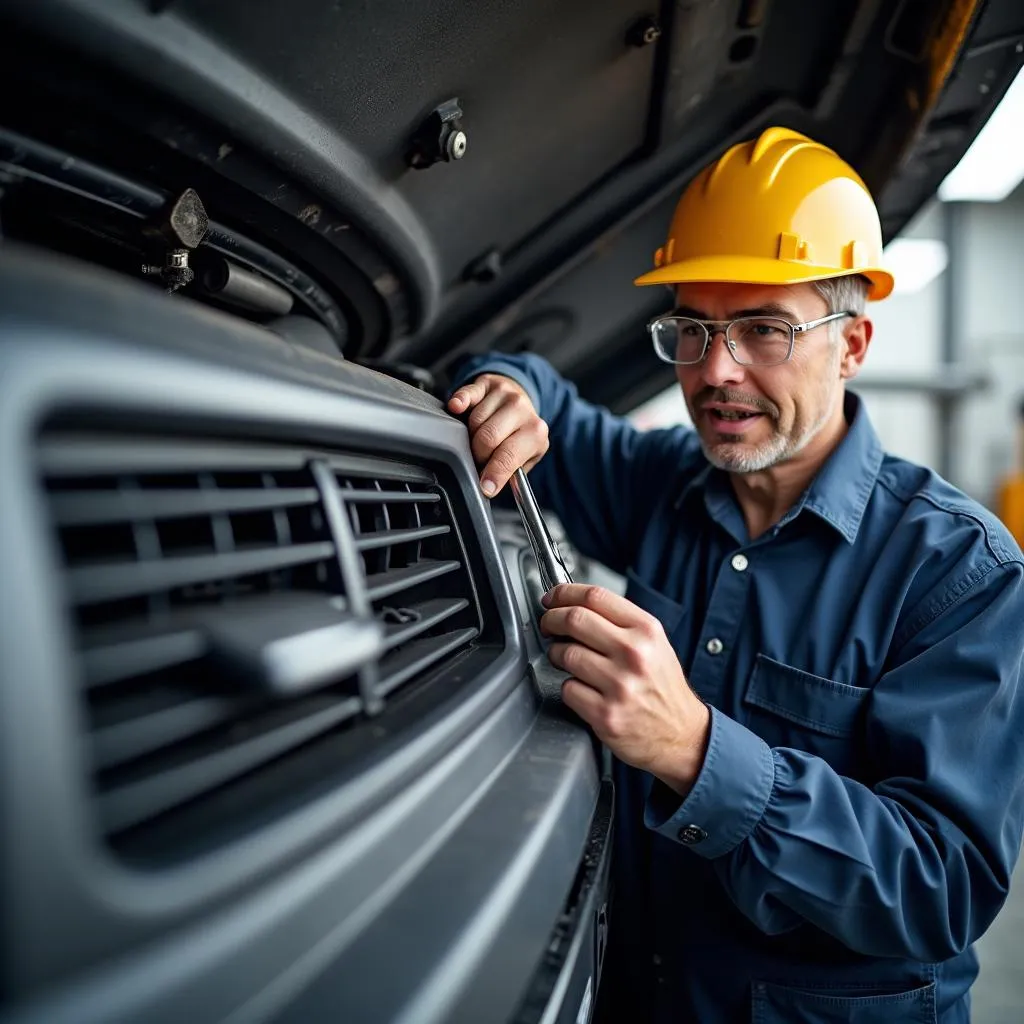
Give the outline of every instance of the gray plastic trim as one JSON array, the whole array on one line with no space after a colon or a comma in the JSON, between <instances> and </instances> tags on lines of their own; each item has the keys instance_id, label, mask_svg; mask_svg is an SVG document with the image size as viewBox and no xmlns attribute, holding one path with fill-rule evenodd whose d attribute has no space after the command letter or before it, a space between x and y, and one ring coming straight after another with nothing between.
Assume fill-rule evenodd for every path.
<instances>
[{"instance_id":1,"label":"gray plastic trim","mask_svg":"<svg viewBox=\"0 0 1024 1024\"><path fill-rule=\"evenodd\" d=\"M377 914L424 865L416 857L435 852L461 879L499 887L507 896L481 905L505 914L519 883L536 882L531 865L544 864L551 886L576 869L569 854L577 828L581 850L596 791L589 742L583 729L539 712L536 691L521 682L528 672L515 608L494 535L492 517L479 492L464 427L419 392L349 363L293 352L275 336L184 301L170 301L142 286L7 246L0 254L0 528L0 650L0 785L4 970L8 996L25 999L131 952L131 958L85 983L70 1003L53 1002L12 1019L67 1020L214 1020L290 967L297 948L284 941L284 914L305 889L319 910L289 920L314 948L317 928L369 928L356 911L360 899L378 900ZM142 874L120 866L99 846L89 814L79 706L71 695L73 673L56 560L33 459L34 434L46 417L68 407L116 412L128 424L187 422L209 435L360 448L446 463L461 489L507 641L476 688L373 770L243 840L179 869ZM511 862L480 856L477 846L450 845L456 827L531 728L549 745L536 749L527 766L552 768L530 808L507 813L509 792L493 807L488 831ZM242 958L203 983L193 971L214 940ZM555 915L565 894L537 890L539 913ZM444 951L426 941L415 974ZM167 995L168 1004L132 1016L153 993ZM248 350L261 373L237 369ZM179 1002L201 989L213 1002ZM538 955L553 918L535 936Z\"/></svg>"},{"instance_id":2,"label":"gray plastic trim","mask_svg":"<svg viewBox=\"0 0 1024 1024\"><path fill-rule=\"evenodd\" d=\"M577 869L598 792L596 769L584 733L536 712L534 698L523 685L481 732L424 774L354 834L333 843L238 904L218 912L162 942L3 1017L4 1024L165 1024L223 1022L347 1020L503 1022L530 978ZM436 801L468 778L484 780L469 797L450 795L445 808ZM500 749L516 751L511 758L482 771ZM530 829L521 829L523 815L529 815ZM517 751L515 740L530 729Z\"/></svg>"}]
</instances>

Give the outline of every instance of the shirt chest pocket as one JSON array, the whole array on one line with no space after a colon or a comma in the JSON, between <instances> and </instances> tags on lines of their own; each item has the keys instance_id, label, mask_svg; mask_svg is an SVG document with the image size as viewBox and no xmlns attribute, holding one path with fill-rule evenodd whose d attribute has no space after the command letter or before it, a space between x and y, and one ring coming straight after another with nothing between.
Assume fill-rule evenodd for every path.
<instances>
[{"instance_id":1,"label":"shirt chest pocket","mask_svg":"<svg viewBox=\"0 0 1024 1024\"><path fill-rule=\"evenodd\" d=\"M632 569L628 569L626 575L626 586L624 597L660 620L667 634L671 637L679 626L684 614L684 606L656 590L642 579Z\"/></svg>"},{"instance_id":2,"label":"shirt chest pocket","mask_svg":"<svg viewBox=\"0 0 1024 1024\"><path fill-rule=\"evenodd\" d=\"M743 702L748 718L746 724L772 746L793 747L824 758L838 771L845 773L855 768L862 754L863 721L870 689L831 680L782 663L759 654L749 678Z\"/></svg>"}]
</instances>

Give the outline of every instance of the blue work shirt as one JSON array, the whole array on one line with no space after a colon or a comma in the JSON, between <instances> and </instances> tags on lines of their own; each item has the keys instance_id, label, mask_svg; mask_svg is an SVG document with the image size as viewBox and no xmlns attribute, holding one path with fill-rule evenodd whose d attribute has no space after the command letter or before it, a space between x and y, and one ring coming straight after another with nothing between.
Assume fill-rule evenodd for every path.
<instances>
[{"instance_id":1,"label":"blue work shirt","mask_svg":"<svg viewBox=\"0 0 1024 1024\"><path fill-rule=\"evenodd\" d=\"M579 398L573 386L535 355L476 357L460 371L460 382L487 371L511 376L525 388L550 430L550 451L530 474L540 501L558 515L576 548L626 577L628 598L660 620L693 688L712 710L710 738L703 769L685 800L647 774L616 763L617 810L616 887L608 981L616 1021L717 1024L736 1022L966 1022L977 960L971 947L1002 907L1021 842L1024 813L1024 563L1020 549L994 516L927 469L885 454L858 398L846 395L847 433L798 502L766 534L751 540L727 474L707 463L694 430L679 427L644 432Z\"/></svg>"}]
</instances>

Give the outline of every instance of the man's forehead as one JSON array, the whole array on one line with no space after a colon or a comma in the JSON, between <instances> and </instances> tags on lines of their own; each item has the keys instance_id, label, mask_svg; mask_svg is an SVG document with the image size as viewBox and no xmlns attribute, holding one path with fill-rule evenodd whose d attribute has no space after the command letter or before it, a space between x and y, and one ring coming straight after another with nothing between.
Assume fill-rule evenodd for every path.
<instances>
[{"instance_id":1,"label":"man's forehead","mask_svg":"<svg viewBox=\"0 0 1024 1024\"><path fill-rule=\"evenodd\" d=\"M807 312L817 314L819 305L824 309L825 303L810 285L784 285L739 284L728 282L700 282L679 284L676 288L676 306L713 317L726 317L752 310L783 310L802 315Z\"/></svg>"}]
</instances>

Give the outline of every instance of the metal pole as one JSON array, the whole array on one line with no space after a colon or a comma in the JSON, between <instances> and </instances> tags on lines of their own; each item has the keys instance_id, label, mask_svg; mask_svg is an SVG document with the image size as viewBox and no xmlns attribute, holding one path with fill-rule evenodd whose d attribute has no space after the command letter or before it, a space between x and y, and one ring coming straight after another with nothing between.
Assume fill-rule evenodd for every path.
<instances>
[{"instance_id":1,"label":"metal pole","mask_svg":"<svg viewBox=\"0 0 1024 1024\"><path fill-rule=\"evenodd\" d=\"M966 204L958 202L942 203L943 226L947 253L947 265L942 280L942 317L940 357L944 370L956 363L961 354L961 301L964 282L962 272L965 240ZM955 461L955 426L958 418L960 395L953 393L935 395L938 415L938 473L951 482L956 474Z\"/></svg>"}]
</instances>

